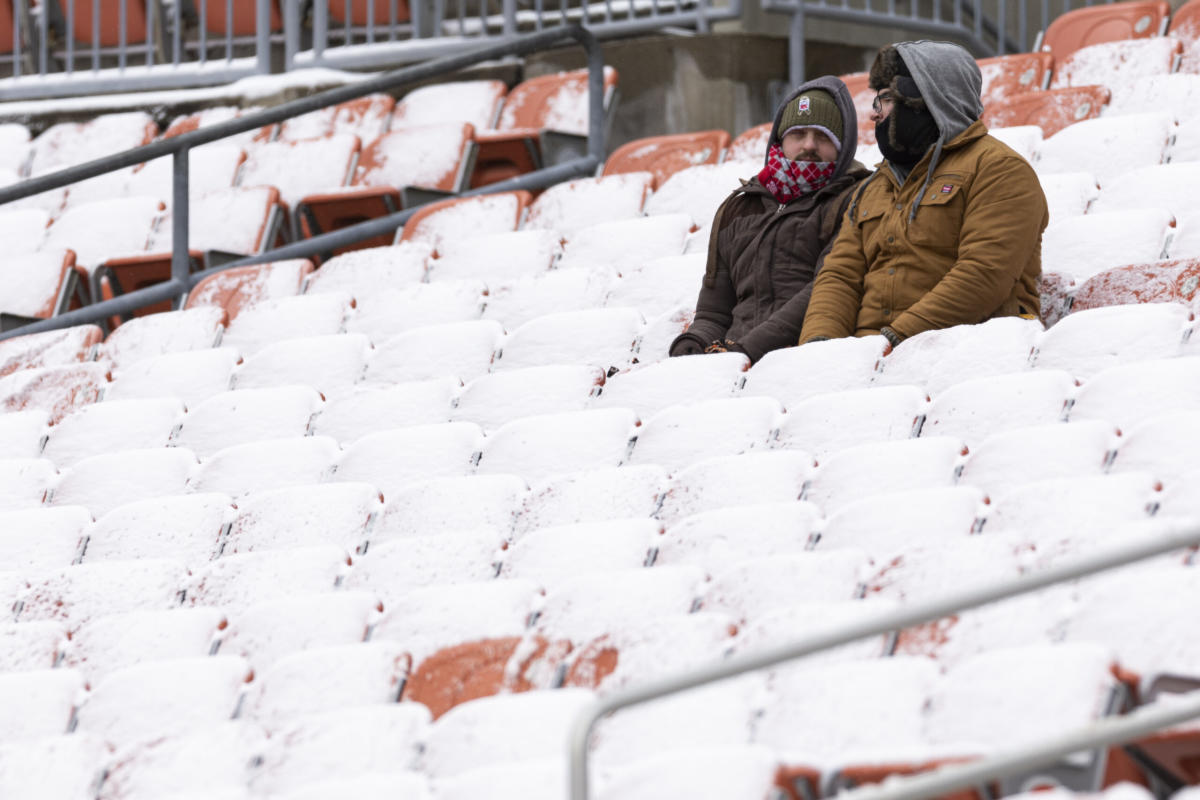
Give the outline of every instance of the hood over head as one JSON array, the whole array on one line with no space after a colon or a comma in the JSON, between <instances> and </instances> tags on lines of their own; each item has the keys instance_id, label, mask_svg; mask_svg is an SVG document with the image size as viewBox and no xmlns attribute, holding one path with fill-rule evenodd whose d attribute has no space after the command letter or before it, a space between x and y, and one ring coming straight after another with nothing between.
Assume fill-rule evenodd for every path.
<instances>
[{"instance_id":1,"label":"hood over head","mask_svg":"<svg viewBox=\"0 0 1200 800\"><path fill-rule=\"evenodd\" d=\"M983 109L980 93L982 84L981 73L973 57L961 46L947 42L921 40L897 43L895 47L917 86L926 106L939 127L941 143L948 143L981 117Z\"/></svg>"},{"instance_id":2,"label":"hood over head","mask_svg":"<svg viewBox=\"0 0 1200 800\"><path fill-rule=\"evenodd\" d=\"M802 84L789 94L776 110L767 144L768 154L772 145L780 145L779 126L785 110L798 96L811 89L821 89L831 95L842 118L842 128L844 132L835 164L834 179L847 173L854 163L857 144L857 115L849 91L841 80L832 76L823 76ZM768 155L764 154L764 165Z\"/></svg>"}]
</instances>

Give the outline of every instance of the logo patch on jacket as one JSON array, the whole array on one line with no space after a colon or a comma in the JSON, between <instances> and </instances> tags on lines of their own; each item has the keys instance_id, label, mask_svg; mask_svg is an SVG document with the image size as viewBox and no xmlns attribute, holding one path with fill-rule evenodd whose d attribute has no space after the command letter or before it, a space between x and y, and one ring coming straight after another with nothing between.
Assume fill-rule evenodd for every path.
<instances>
[{"instance_id":1,"label":"logo patch on jacket","mask_svg":"<svg viewBox=\"0 0 1200 800\"><path fill-rule=\"evenodd\" d=\"M952 192L954 188L952 184L943 184L940 190L941 193L948 193Z\"/></svg>"}]
</instances>

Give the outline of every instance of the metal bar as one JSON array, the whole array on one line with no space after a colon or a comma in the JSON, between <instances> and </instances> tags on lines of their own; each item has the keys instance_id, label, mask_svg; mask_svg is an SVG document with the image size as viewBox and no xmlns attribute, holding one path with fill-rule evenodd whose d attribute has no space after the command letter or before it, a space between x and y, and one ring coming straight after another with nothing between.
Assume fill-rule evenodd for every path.
<instances>
[{"instance_id":1,"label":"metal bar","mask_svg":"<svg viewBox=\"0 0 1200 800\"><path fill-rule=\"evenodd\" d=\"M76 31L75 30L75 4L76 0L67 0L68 7L67 14L67 41L66 48L67 74L74 72L74 48ZM43 43L48 43L46 26L43 26ZM43 21L48 15L43 13ZM47 71L43 68L43 75ZM1048 2L1048 0L1043 0L1043 2Z\"/></svg>"},{"instance_id":2,"label":"metal bar","mask_svg":"<svg viewBox=\"0 0 1200 800\"><path fill-rule=\"evenodd\" d=\"M367 44L375 44L375 34L374 30L375 22L375 0L367 0Z\"/></svg>"},{"instance_id":3,"label":"metal bar","mask_svg":"<svg viewBox=\"0 0 1200 800\"><path fill-rule=\"evenodd\" d=\"M398 0L389 0L388 4L389 12L389 41L393 42L397 41L398 35L397 29L398 17L398 10L397 8ZM410 11L410 16L412 15L412 11Z\"/></svg>"},{"instance_id":4,"label":"metal bar","mask_svg":"<svg viewBox=\"0 0 1200 800\"><path fill-rule=\"evenodd\" d=\"M21 30L20 26L21 22L23 0L16 0L13 4L13 36L12 40L13 50L13 77L21 77L21 64L23 55L21 45Z\"/></svg>"},{"instance_id":5,"label":"metal bar","mask_svg":"<svg viewBox=\"0 0 1200 800\"><path fill-rule=\"evenodd\" d=\"M813 5L805 7L807 16L835 19L878 25L882 21L892 21L914 31L953 36L958 39L977 57L985 57L993 54L993 49L986 43L974 36L970 31L950 23L921 19L912 19L903 15L891 18L878 12L832 6ZM596 32L608 34L608 30Z\"/></svg>"},{"instance_id":6,"label":"metal bar","mask_svg":"<svg viewBox=\"0 0 1200 800\"><path fill-rule=\"evenodd\" d=\"M1007 22L1007 7L1006 0L998 0L997 23L998 32L996 38L998 55L1004 55L1007 51L1006 45L1007 43L1006 28Z\"/></svg>"},{"instance_id":7,"label":"metal bar","mask_svg":"<svg viewBox=\"0 0 1200 800\"><path fill-rule=\"evenodd\" d=\"M100 0L93 0L92 33L92 67L93 71L98 71L100 64Z\"/></svg>"},{"instance_id":8,"label":"metal bar","mask_svg":"<svg viewBox=\"0 0 1200 800\"><path fill-rule=\"evenodd\" d=\"M127 55L126 52L128 37L127 39L127 23L128 25L127 4L128 0L119 0L118 9L118 67L121 72L125 72ZM98 9L98 2L96 6Z\"/></svg>"},{"instance_id":9,"label":"metal bar","mask_svg":"<svg viewBox=\"0 0 1200 800\"><path fill-rule=\"evenodd\" d=\"M503 26L502 30L505 36L514 36L517 32L517 4L516 0L502 0Z\"/></svg>"},{"instance_id":10,"label":"metal bar","mask_svg":"<svg viewBox=\"0 0 1200 800\"><path fill-rule=\"evenodd\" d=\"M344 0L343 5L343 28L344 44L349 44L351 39L351 4L350 0Z\"/></svg>"},{"instance_id":11,"label":"metal bar","mask_svg":"<svg viewBox=\"0 0 1200 800\"><path fill-rule=\"evenodd\" d=\"M805 70L805 15L804 4L802 1L793 14L789 31L788 47L789 59L789 88L793 90L804 82Z\"/></svg>"},{"instance_id":12,"label":"metal bar","mask_svg":"<svg viewBox=\"0 0 1200 800\"><path fill-rule=\"evenodd\" d=\"M313 4L313 43L314 61L319 65L328 41L328 0L316 0Z\"/></svg>"},{"instance_id":13,"label":"metal bar","mask_svg":"<svg viewBox=\"0 0 1200 800\"><path fill-rule=\"evenodd\" d=\"M291 70L295 68L295 58L300 46L300 29L299 0L283 0L285 51L285 70Z\"/></svg>"},{"instance_id":14,"label":"metal bar","mask_svg":"<svg viewBox=\"0 0 1200 800\"><path fill-rule=\"evenodd\" d=\"M256 53L258 61L258 69L261 74L269 74L271 70L271 15L270 0L257 0L256 7L256 24L255 39ZM290 0L284 0L285 3L290 3Z\"/></svg>"},{"instance_id":15,"label":"metal bar","mask_svg":"<svg viewBox=\"0 0 1200 800\"><path fill-rule=\"evenodd\" d=\"M225 40L226 62L232 61L233 57L233 0L225 0Z\"/></svg>"},{"instance_id":16,"label":"metal bar","mask_svg":"<svg viewBox=\"0 0 1200 800\"><path fill-rule=\"evenodd\" d=\"M604 19L605 23L611 23L613 19L611 0L604 0Z\"/></svg>"},{"instance_id":17,"label":"metal bar","mask_svg":"<svg viewBox=\"0 0 1200 800\"><path fill-rule=\"evenodd\" d=\"M945 767L932 772L903 778L886 786L873 785L854 790L843 796L849 800L921 800L978 784L1001 776L1051 764L1074 753L1138 739L1159 730L1200 717L1200 692L1191 692L1160 708L1145 706L1127 715L1102 719L1083 729L975 762Z\"/></svg>"},{"instance_id":18,"label":"metal bar","mask_svg":"<svg viewBox=\"0 0 1200 800\"><path fill-rule=\"evenodd\" d=\"M726 660L676 676L657 680L616 692L591 704L574 722L569 743L570 766L569 793L571 800L588 800L588 744L593 726L603 716L617 710L751 671L759 670L859 640L912 627L980 606L1180 549L1200 544L1200 526L1173 530L1162 535L1083 557L1073 563L1027 574L1016 580L997 582L975 589L952 593L936 600L918 604L846 626L838 630ZM1083 749L1077 746L1067 752Z\"/></svg>"},{"instance_id":19,"label":"metal bar","mask_svg":"<svg viewBox=\"0 0 1200 800\"><path fill-rule=\"evenodd\" d=\"M172 280L184 285L189 272L189 150L185 148L175 152L172 164L173 170L172 197L172 249L171 272Z\"/></svg>"},{"instance_id":20,"label":"metal bar","mask_svg":"<svg viewBox=\"0 0 1200 800\"><path fill-rule=\"evenodd\" d=\"M173 5L173 13L174 19L172 35L172 45L173 51L172 62L176 67L181 63L182 55L182 28L181 3L176 1Z\"/></svg>"},{"instance_id":21,"label":"metal bar","mask_svg":"<svg viewBox=\"0 0 1200 800\"><path fill-rule=\"evenodd\" d=\"M145 4L146 26L146 59L145 63L148 68L155 62L154 55L158 37L156 23L156 11L157 3L152 1Z\"/></svg>"},{"instance_id":22,"label":"metal bar","mask_svg":"<svg viewBox=\"0 0 1200 800\"><path fill-rule=\"evenodd\" d=\"M1027 24L1027 2L1018 2L1018 46L1021 50L1025 50L1029 48Z\"/></svg>"},{"instance_id":23,"label":"metal bar","mask_svg":"<svg viewBox=\"0 0 1200 800\"><path fill-rule=\"evenodd\" d=\"M40 30L40 47L38 48L39 68L39 74L45 76L48 72L49 42L48 13L41 13L39 22ZM70 72L70 64L72 56L72 43L68 35L67 49L68 47L68 72Z\"/></svg>"},{"instance_id":24,"label":"metal bar","mask_svg":"<svg viewBox=\"0 0 1200 800\"><path fill-rule=\"evenodd\" d=\"M487 0L478 0L478 4L481 34L481 35L486 37L488 32L487 27ZM460 0L460 2L464 2L464 0Z\"/></svg>"},{"instance_id":25,"label":"metal bar","mask_svg":"<svg viewBox=\"0 0 1200 800\"><path fill-rule=\"evenodd\" d=\"M535 16L535 30L541 32L544 28L543 16L544 12L544 0L534 0ZM657 0L651 0L656 4L657 4Z\"/></svg>"},{"instance_id":26,"label":"metal bar","mask_svg":"<svg viewBox=\"0 0 1200 800\"><path fill-rule=\"evenodd\" d=\"M209 0L197 0L199 7L199 62L203 65L207 60L207 40L208 26L207 13ZM176 4L178 10L178 0Z\"/></svg>"}]
</instances>

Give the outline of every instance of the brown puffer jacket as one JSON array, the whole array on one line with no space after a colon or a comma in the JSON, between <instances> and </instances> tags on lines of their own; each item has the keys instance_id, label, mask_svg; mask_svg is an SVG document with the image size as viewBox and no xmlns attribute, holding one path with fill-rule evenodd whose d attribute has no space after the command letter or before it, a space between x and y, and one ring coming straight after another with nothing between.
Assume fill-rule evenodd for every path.
<instances>
[{"instance_id":1,"label":"brown puffer jacket","mask_svg":"<svg viewBox=\"0 0 1200 800\"><path fill-rule=\"evenodd\" d=\"M856 117L850 95L839 79L824 77L802 84L780 107L780 112L794 97L811 88L821 88L832 94L843 117L843 128L851 138L840 153L834 178L825 188L781 206L756 178L746 182L723 203L715 216L704 283L697 301L695 318L690 328L671 343L670 355L681 355L689 341L703 348L714 341L730 339L741 345L753 363L769 351L797 344L812 285L821 259L833 242L855 185L870 172L854 160ZM767 145L779 143L774 129Z\"/></svg>"},{"instance_id":2,"label":"brown puffer jacket","mask_svg":"<svg viewBox=\"0 0 1200 800\"><path fill-rule=\"evenodd\" d=\"M911 208L927 177L931 156L928 152L901 184L886 163L860 190L816 281L800 341L876 334L886 325L902 339L929 330L982 322L993 317L1040 314L1039 292L1041 235L1048 222L1047 203L1035 172L1021 156L987 133L986 126L978 120L944 146L914 217Z\"/></svg>"}]
</instances>

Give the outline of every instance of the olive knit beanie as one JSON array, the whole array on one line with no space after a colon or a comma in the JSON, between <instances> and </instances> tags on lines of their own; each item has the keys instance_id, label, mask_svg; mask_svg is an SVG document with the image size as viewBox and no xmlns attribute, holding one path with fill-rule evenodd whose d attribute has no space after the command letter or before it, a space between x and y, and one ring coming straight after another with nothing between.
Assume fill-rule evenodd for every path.
<instances>
[{"instance_id":1,"label":"olive knit beanie","mask_svg":"<svg viewBox=\"0 0 1200 800\"><path fill-rule=\"evenodd\" d=\"M813 127L828 135L839 152L843 135L843 119L834 99L829 93L821 89L811 89L793 98L783 109L777 129L777 137L781 140L792 130Z\"/></svg>"}]
</instances>

